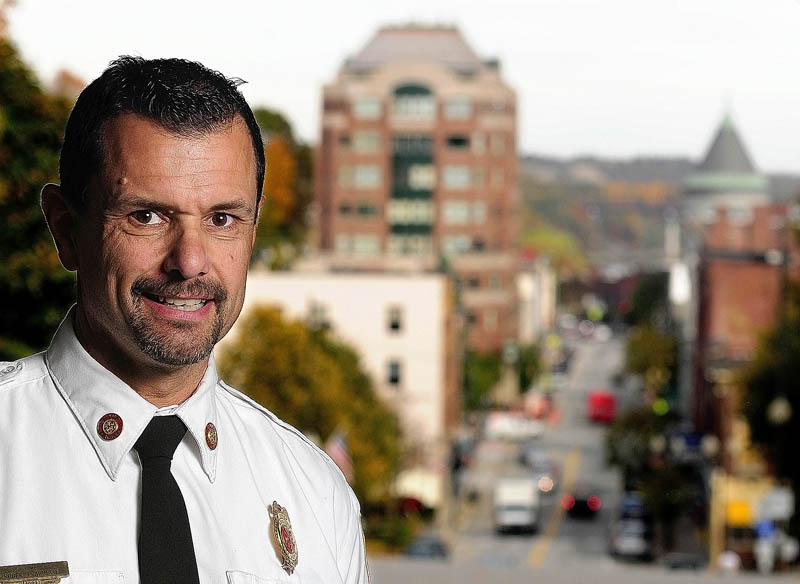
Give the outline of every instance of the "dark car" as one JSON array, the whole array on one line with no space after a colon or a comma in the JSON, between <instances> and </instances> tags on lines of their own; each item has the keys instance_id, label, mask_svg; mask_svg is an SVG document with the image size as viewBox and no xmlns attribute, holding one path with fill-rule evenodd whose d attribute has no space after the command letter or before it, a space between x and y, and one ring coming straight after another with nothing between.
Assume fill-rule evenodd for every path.
<instances>
[{"instance_id":1,"label":"dark car","mask_svg":"<svg viewBox=\"0 0 800 584\"><path fill-rule=\"evenodd\" d=\"M569 517L588 519L593 519L602 507L602 498L590 488L581 486L576 488L573 492L563 495L560 502L562 507L567 513Z\"/></svg>"},{"instance_id":2,"label":"dark car","mask_svg":"<svg viewBox=\"0 0 800 584\"><path fill-rule=\"evenodd\" d=\"M663 559L664 566L671 570L687 569L698 570L702 568L707 564L707 560L704 555L698 552L673 552L665 555Z\"/></svg>"},{"instance_id":3,"label":"dark car","mask_svg":"<svg viewBox=\"0 0 800 584\"><path fill-rule=\"evenodd\" d=\"M416 538L405 550L405 554L410 557L434 559L446 559L449 555L449 549L446 543L437 535L424 535Z\"/></svg>"}]
</instances>

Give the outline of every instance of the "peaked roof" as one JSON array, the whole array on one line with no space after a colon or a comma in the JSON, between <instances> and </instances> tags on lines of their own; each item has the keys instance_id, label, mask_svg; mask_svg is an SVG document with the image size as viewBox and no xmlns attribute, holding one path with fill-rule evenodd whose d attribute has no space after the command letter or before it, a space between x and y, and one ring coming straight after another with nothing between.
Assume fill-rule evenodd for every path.
<instances>
[{"instance_id":1,"label":"peaked roof","mask_svg":"<svg viewBox=\"0 0 800 584\"><path fill-rule=\"evenodd\" d=\"M757 172L737 132L730 114L726 114L708 151L704 160L699 166L697 170L701 172L721 172L752 173Z\"/></svg>"},{"instance_id":2,"label":"peaked roof","mask_svg":"<svg viewBox=\"0 0 800 584\"><path fill-rule=\"evenodd\" d=\"M486 65L467 43L457 28L442 26L427 26L411 24L403 26L393 26L381 28L360 52L345 62L344 69L348 71L368 71L392 61L414 59L434 61L457 71L470 72L476 71Z\"/></svg>"},{"instance_id":3,"label":"peaked roof","mask_svg":"<svg viewBox=\"0 0 800 584\"><path fill-rule=\"evenodd\" d=\"M762 193L768 190L768 179L756 170L736 129L730 114L726 114L722 121L703 162L690 174L684 179L684 192L688 195L700 195L718 193Z\"/></svg>"}]
</instances>

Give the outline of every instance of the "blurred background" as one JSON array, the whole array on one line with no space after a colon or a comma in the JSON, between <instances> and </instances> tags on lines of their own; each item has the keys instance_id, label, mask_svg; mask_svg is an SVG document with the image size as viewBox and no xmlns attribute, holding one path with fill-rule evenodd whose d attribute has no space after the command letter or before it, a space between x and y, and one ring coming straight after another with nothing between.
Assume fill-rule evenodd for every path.
<instances>
[{"instance_id":1,"label":"blurred background","mask_svg":"<svg viewBox=\"0 0 800 584\"><path fill-rule=\"evenodd\" d=\"M12 360L44 348L74 297L74 278L61 268L38 206L41 185L57 179L57 160L66 117L79 92L119 54L190 58L248 82L241 88L256 113L266 147L265 203L242 318L215 351L224 378L312 437L339 465L360 499L373 579L380 582L530 582L688 582L797 580L800 519L794 505L800 485L800 390L796 375L800 354L800 159L799 2L795 0L677 0L661 2L563 0L375 3L347 0L338 3L138 2L0 0L0 205L6 224L0 235L0 292L7 307L0 322L0 359Z\"/></svg>"}]
</instances>

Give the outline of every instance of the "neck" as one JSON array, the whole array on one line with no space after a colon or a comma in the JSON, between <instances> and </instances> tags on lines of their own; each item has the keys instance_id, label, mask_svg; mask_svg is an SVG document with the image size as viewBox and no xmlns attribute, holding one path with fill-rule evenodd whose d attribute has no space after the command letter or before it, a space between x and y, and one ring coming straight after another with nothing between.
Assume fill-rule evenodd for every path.
<instances>
[{"instance_id":1,"label":"neck","mask_svg":"<svg viewBox=\"0 0 800 584\"><path fill-rule=\"evenodd\" d=\"M105 339L101 332L94 329L79 309L75 313L74 330L79 342L92 358L135 391L143 398L159 408L180 404L190 397L198 387L207 369L209 358L186 366L175 366L159 363L140 353L134 356L122 350L117 342Z\"/></svg>"}]
</instances>

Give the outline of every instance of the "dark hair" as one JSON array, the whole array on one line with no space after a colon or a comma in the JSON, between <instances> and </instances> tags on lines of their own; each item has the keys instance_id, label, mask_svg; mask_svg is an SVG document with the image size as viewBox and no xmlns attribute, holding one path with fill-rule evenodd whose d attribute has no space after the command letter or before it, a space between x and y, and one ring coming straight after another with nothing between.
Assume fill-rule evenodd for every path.
<instances>
[{"instance_id":1,"label":"dark hair","mask_svg":"<svg viewBox=\"0 0 800 584\"><path fill-rule=\"evenodd\" d=\"M59 168L62 190L72 206L77 209L86 208L89 182L104 163L103 134L108 123L121 114L135 114L155 123L172 133L183 136L199 136L225 128L234 122L237 116L243 119L251 136L256 166L257 203L261 198L265 169L264 148L259 128L251 110L238 88L242 81L238 79L230 79L196 62L176 58L147 60L140 57L122 56L112 62L103 73L81 92L67 122Z\"/></svg>"}]
</instances>

